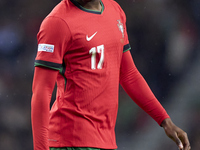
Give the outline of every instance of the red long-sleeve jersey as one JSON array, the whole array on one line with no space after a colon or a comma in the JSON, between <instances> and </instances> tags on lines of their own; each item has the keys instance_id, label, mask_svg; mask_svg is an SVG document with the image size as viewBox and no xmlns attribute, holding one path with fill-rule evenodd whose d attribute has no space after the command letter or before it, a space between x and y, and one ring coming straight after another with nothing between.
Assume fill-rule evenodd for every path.
<instances>
[{"instance_id":1,"label":"red long-sleeve jersey","mask_svg":"<svg viewBox=\"0 0 200 150\"><path fill-rule=\"evenodd\" d=\"M126 30L126 18L124 13L120 7L115 1L109 0L101 0L102 12L97 12L82 8L75 0L64 0L58 4L50 14L46 17L41 26L38 35L38 51L35 63L36 68L33 83L32 110L32 123L34 144L35 150L46 150L50 147L93 147L105 149L117 149L115 137L115 127L118 105L118 96L119 82L134 101L150 115L160 124L165 118L169 117L166 112L155 97L133 63L132 58L129 51L130 47ZM49 106L51 95L55 82L57 82L57 97L49 113Z\"/></svg>"}]
</instances>

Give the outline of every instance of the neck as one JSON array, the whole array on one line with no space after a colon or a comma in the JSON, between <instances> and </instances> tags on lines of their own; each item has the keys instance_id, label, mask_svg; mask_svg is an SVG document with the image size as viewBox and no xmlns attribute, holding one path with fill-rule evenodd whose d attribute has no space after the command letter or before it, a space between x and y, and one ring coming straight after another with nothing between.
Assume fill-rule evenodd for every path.
<instances>
[{"instance_id":1,"label":"neck","mask_svg":"<svg viewBox=\"0 0 200 150\"><path fill-rule=\"evenodd\" d=\"M101 11L102 7L100 3L100 0L76 0L81 6L87 9L89 9L97 11Z\"/></svg>"}]
</instances>

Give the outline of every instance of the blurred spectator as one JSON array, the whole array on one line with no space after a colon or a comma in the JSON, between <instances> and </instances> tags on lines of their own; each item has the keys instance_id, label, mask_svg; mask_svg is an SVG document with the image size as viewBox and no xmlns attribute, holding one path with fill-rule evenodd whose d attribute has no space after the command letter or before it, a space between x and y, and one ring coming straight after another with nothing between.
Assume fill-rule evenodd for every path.
<instances>
[{"instance_id":1,"label":"blurred spectator","mask_svg":"<svg viewBox=\"0 0 200 150\"><path fill-rule=\"evenodd\" d=\"M16 57L17 53L19 53L19 49L20 49L23 42L22 39L23 30L20 29L15 23L16 22L4 22L4 24L0 29L0 53L1 57L7 57L11 56ZM13 60L11 59L7 59L11 61Z\"/></svg>"}]
</instances>

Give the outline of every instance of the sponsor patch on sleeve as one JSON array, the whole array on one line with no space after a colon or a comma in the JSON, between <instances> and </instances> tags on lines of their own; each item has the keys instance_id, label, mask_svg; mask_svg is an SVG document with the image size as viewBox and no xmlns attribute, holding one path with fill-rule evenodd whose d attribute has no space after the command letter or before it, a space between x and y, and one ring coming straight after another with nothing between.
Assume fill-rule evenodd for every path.
<instances>
[{"instance_id":1,"label":"sponsor patch on sleeve","mask_svg":"<svg viewBox=\"0 0 200 150\"><path fill-rule=\"evenodd\" d=\"M42 51L49 52L53 53L54 51L54 45L48 44L39 44L38 47L38 51Z\"/></svg>"}]
</instances>

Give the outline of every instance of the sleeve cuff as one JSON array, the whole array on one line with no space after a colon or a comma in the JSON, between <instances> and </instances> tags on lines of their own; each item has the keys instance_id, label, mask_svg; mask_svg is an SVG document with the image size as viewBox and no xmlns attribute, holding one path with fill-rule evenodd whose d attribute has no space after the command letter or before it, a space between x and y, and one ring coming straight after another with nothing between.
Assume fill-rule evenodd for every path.
<instances>
[{"instance_id":1,"label":"sleeve cuff","mask_svg":"<svg viewBox=\"0 0 200 150\"><path fill-rule=\"evenodd\" d=\"M131 48L130 44L126 44L125 46L124 44L123 52L125 52L131 49Z\"/></svg>"},{"instance_id":2,"label":"sleeve cuff","mask_svg":"<svg viewBox=\"0 0 200 150\"><path fill-rule=\"evenodd\" d=\"M37 66L41 66L49 68L56 70L60 70L62 66L62 64L55 63L41 60L35 60L34 66L36 67Z\"/></svg>"}]
</instances>

